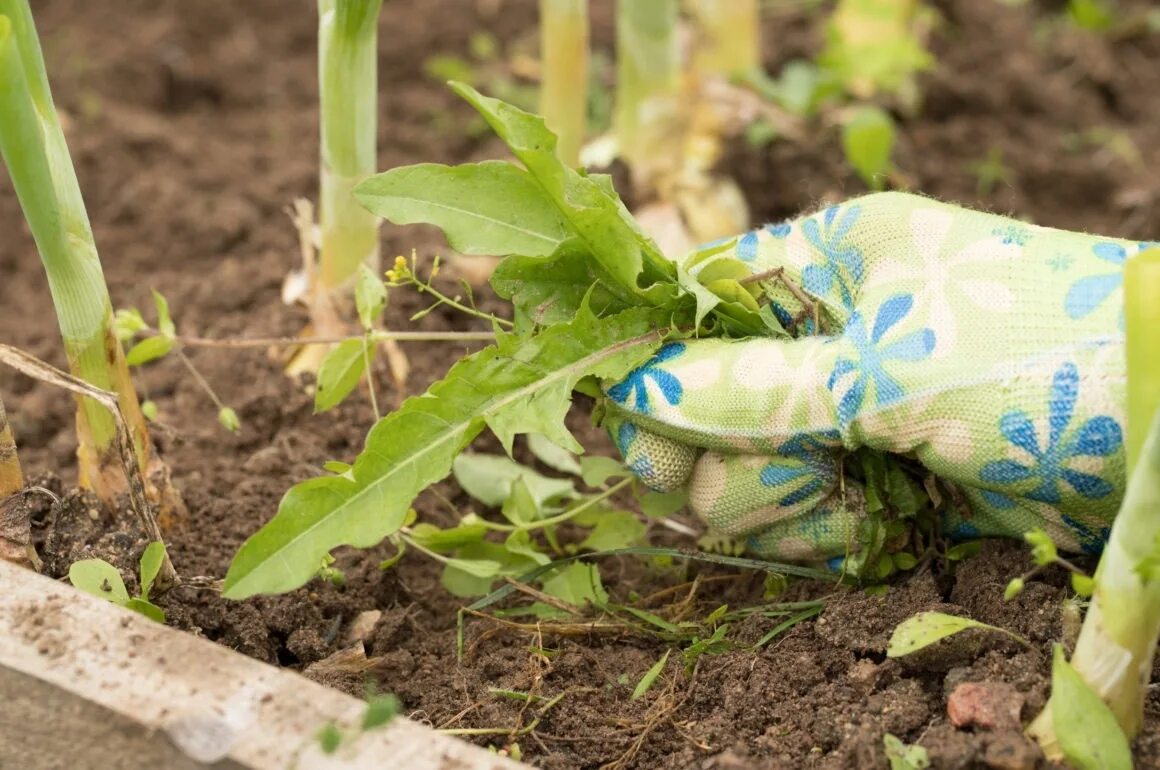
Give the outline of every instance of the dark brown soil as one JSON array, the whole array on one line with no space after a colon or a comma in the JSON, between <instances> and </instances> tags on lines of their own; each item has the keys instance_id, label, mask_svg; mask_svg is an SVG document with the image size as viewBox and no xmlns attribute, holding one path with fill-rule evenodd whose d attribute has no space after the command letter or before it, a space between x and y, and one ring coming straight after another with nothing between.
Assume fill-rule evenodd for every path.
<instances>
[{"instance_id":1,"label":"dark brown soil","mask_svg":"<svg viewBox=\"0 0 1160 770\"><path fill-rule=\"evenodd\" d=\"M380 687L400 695L411 718L444 728L492 728L495 734L472 739L502 747L517 739L526 758L542 767L884 768L883 733L927 746L935 768L1035 768L1039 751L1016 730L955 729L946 716L947 695L961 682L1008 683L1023 696L1022 719L1033 717L1046 698L1051 642L1062 639L1063 576L1050 572L1010 604L1000 599L1005 582L1028 567L1024 548L996 543L949 574L924 571L891 587L887 596L842 592L816 620L801 623L759 653L738 649L702 658L690 673L674 653L661 679L643 699L629 700L633 686L664 651L662 645L631 637L538 638L478 621L468 627L469 656L455 661L456 601L442 590L435 565L411 556L386 573L376 567L384 552L339 554L345 587L316 583L286 596L226 604L210 590L180 589L164 600L172 623L263 660L303 669L339 651L349 622L364 609L383 612L364 644ZM283 210L295 197L315 195L317 157L313 3L276 0L104 3L46 0L35 4L58 104L67 115L70 142L116 305L148 306L150 286L168 295L183 333L214 337L293 335L304 325L303 313L279 302L280 279L298 260L295 232ZM919 115L903 121L896 160L915 190L1056 226L1160 240L1160 66L1160 37L1133 33L1105 39L1055 23L1062 3L1009 4L944 0L932 45L940 66L922 79L925 102ZM212 406L176 360L148 367L140 386L162 409L155 437L189 506L189 519L169 535L172 558L182 575L221 577L240 542L269 518L289 485L315 475L323 460L352 458L372 420L365 398L355 398L335 412L312 417L310 399L265 353L198 350L192 358L242 419L244 430L232 437L217 427ZM387 0L382 26L381 166L498 156L497 142L462 135L470 111L422 71L427 56L466 51L472 31L486 29L511 46L534 46L534 0L433 0L419 5ZM728 162L761 219L774 220L865 189L843 165L834 129L820 126L805 144L781 140L759 154L739 142ZM10 187L0 182L0 339L63 365L48 289ZM73 478L72 400L2 369L0 385L27 470ZM63 506L40 508L37 536L51 573L59 576L78 555L106 555L122 562L139 545L94 504L70 495ZM1032 647L976 636L911 664L884 658L885 642L896 623L923 608L957 611L1023 634ZM765 49L770 68L821 46L820 13L786 2L771 13ZM660 575L627 558L601 565L610 590L619 598L726 572L693 569ZM697 607L743 606L761 600L762 577L736 574L698 585ZM464 347L448 344L412 349L414 392L442 374ZM489 695L489 687L566 695L530 732L522 703ZM385 227L385 253L434 253L440 242L429 231ZM1152 694L1137 754L1140 767L1160 766L1160 698ZM970 169L993 148L1001 150L1009 177L983 196ZM310 673L359 693L363 676L330 665ZM434 312L416 325L423 329L470 328L466 319ZM390 319L400 329L420 300L397 291ZM777 622L757 618L734 630L753 642ZM598 2L596 37L609 46L609 2ZM444 524L448 514L421 497L420 516ZM796 583L789 597L819 596L829 587ZM609 449L593 434L593 450Z\"/></svg>"}]
</instances>

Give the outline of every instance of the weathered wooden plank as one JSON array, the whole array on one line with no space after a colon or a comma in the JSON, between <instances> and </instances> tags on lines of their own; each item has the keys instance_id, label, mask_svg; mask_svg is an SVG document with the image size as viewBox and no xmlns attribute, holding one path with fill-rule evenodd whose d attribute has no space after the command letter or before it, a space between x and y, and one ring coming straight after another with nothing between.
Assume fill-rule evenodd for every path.
<instances>
[{"instance_id":1,"label":"weathered wooden plank","mask_svg":"<svg viewBox=\"0 0 1160 770\"><path fill-rule=\"evenodd\" d=\"M289 672L258 662L205 640L166 627L27 570L0 561L0 768L57 769L213 768L235 770L341 770L395 768L410 770L516 770L520 765L401 718L380 729L367 732L332 756L322 754L315 735L328 721L356 725L364 710L363 702Z\"/></svg>"}]
</instances>

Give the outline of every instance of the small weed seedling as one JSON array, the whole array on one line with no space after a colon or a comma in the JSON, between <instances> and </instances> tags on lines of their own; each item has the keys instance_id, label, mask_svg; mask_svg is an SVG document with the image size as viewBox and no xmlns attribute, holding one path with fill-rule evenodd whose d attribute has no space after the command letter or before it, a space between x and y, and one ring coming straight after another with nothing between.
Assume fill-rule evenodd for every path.
<instances>
[{"instance_id":1,"label":"small weed seedling","mask_svg":"<svg viewBox=\"0 0 1160 770\"><path fill-rule=\"evenodd\" d=\"M149 601L150 592L165 559L165 545L160 542L150 542L141 556L139 566L140 592L138 596L130 597L119 571L112 565L101 559L80 560L70 565L69 580L77 588L98 597L141 614L159 623L165 623L165 615L162 609Z\"/></svg>"}]
</instances>

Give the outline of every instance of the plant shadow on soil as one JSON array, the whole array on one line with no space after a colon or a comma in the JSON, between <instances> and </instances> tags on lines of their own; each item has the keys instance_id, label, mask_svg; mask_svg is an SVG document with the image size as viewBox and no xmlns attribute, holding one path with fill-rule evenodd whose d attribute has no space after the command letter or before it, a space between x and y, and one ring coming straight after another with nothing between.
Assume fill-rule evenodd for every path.
<instances>
[{"instance_id":1,"label":"plant shadow on soil","mask_svg":"<svg viewBox=\"0 0 1160 770\"><path fill-rule=\"evenodd\" d=\"M995 543L948 575L925 572L894 584L885 598L850 591L758 653L741 649L703 658L691 678L675 654L657 684L640 700L629 700L633 686L664 651L657 642L628 637L556 639L498 630L484 620L469 625L467 659L455 662L456 600L441 589L437 566L411 555L386 573L376 566L389 549L337 555L346 585L314 584L288 595L227 604L210 591L181 588L163 600L173 624L265 661L304 670L340 650L350 621L365 609L383 613L364 641L371 677L400 696L410 717L439 727L517 729L530 721L519 702L490 696L489 687L568 695L519 741L525 757L541 767L860 768L884 768L883 732L927 746L935 768L1043 766L1037 749L1016 730L956 730L946 718L946 695L961 681L1009 682L1023 696L1022 719L1033 717L1047 695L1051 642L1060 638L1065 576L1051 571L1008 604L1001 589L1029 563L1019 544ZM116 304L147 306L150 286L168 295L181 329L209 337L293 335L305 319L279 301L280 280L297 260L296 236L283 209L295 196L313 196L316 182L314 16L311 4L260 0L111 4L99 15L77 0L47 0L36 8L52 77ZM1111 128L1130 138L1142 159L1160 154L1160 37L1108 39L1061 28L1043 36L1059 3L1015 7L969 0L936 2L945 20L932 44L940 66L922 79L925 106L903 126L895 160L920 192L1053 225L1135 238L1160 239L1160 181L1123 145L1099 141L1090 129ZM310 400L264 352L196 351L192 357L244 422L237 437L218 429L212 406L175 361L145 369L140 385L161 407L156 439L189 506L189 517L169 534L170 553L180 574L221 577L240 542L269 518L289 485L316 475L323 460L352 458L372 420L363 396L326 415L312 416ZM486 28L507 44L534 47L534 1L432 0L418 14L404 3L387 0L382 27L381 168L419 161L455 162L502 155L497 142L448 129L469 123L469 109L422 72L428 55L466 50L472 31ZM843 165L834 131L818 131L803 143L780 141L762 153L735 142L726 168L740 180L758 219L773 221L864 190ZM47 288L11 188L0 186L0 257L0 339L63 364ZM0 383L27 470L73 477L72 399L0 370ZM63 507L39 509L36 535L50 574L61 576L74 558L103 554L130 574L142 543L89 501L70 492ZM1033 647L985 636L948 646L916 664L885 659L885 642L896 623L924 608L960 612L1023 634ZM627 557L600 565L614 599L709 575L695 600L705 614L724 602L735 608L762 600L762 576L696 568L661 574ZM769 68L818 50L822 37L818 13L787 4L770 14L765 45ZM465 347L447 344L412 349L412 393L441 375ZM432 230L385 228L385 255L416 249L426 257L442 247ZM1137 751L1139 766L1160 766L1160 699L1152 694ZM968 166L1000 148L1011 177L983 198ZM310 674L361 695L364 670L316 665ZM392 295L391 324L403 329L421 299L403 290ZM467 319L435 311L416 325L429 330L470 329ZM594 3L596 43L610 49L610 2ZM734 629L741 640L755 641L778 621L754 617ZM577 414L574 424L593 451L610 452L608 443ZM447 525L448 514L427 495L417 505L423 518ZM788 598L819 596L833 587L795 582ZM459 506L469 503L451 483L440 487ZM503 747L511 738L499 733L474 740ZM557 651L548 661L533 653L538 645Z\"/></svg>"}]
</instances>

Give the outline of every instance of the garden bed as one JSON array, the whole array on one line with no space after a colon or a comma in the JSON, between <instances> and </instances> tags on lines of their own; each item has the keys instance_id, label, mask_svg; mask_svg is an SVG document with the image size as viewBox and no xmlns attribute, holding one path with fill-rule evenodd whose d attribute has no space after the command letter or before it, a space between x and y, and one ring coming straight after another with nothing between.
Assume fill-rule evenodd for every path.
<instances>
[{"instance_id":1,"label":"garden bed","mask_svg":"<svg viewBox=\"0 0 1160 770\"><path fill-rule=\"evenodd\" d=\"M995 543L951 573L925 570L891 587L885 597L843 592L817 619L800 623L759 654L740 649L702 657L691 674L674 654L659 682L640 700L629 699L635 684L663 653L663 646L630 635L541 638L476 620L469 627L467 657L456 661L456 600L441 589L437 565L410 554L392 571L377 569L388 550L337 554L345 586L315 583L285 596L229 603L205 589L181 588L162 600L172 624L267 662L302 671L339 651L349 622L366 609L383 612L363 644L381 688L398 693L410 718L441 728L492 731L472 739L501 748L518 741L525 758L542 767L885 767L882 733L927 746L935 767L1034 767L1039 751L1016 730L955 729L946 718L947 695L963 681L1006 682L1021 693L1025 720L1043 704L1049 683L1050 642L1061 638L1065 578L1050 571L1011 603L1002 602L1002 586L1026 568L1025 548ZM49 67L115 302L145 307L151 286L168 296L181 331L216 338L297 334L305 316L280 302L280 281L299 259L295 231L283 209L296 196L314 196L317 174L314 14L311 5L260 0L111 6L99 16L77 0L52 0L35 6ZM895 163L917 191L1058 227L1160 240L1160 180L1144 160L1160 156L1160 36L1111 38L1045 25L1058 18L1057 3L1005 4L958 0L936 4L946 19L932 40L939 68L922 78L922 114L902 122ZM146 368L140 382L162 411L156 438L190 509L168 538L180 574L221 578L238 545L272 515L283 492L329 459L351 459L373 419L366 399L355 397L333 412L313 417L310 399L264 351L199 350L190 354L244 424L236 437L217 427L212 406L177 361ZM443 53L467 54L472 33L486 29L511 50L535 50L534 1L434 0L417 9L387 0L382 19L380 166L501 156L497 140L466 136L471 109L422 71L426 58ZM779 141L763 152L736 143L728 162L760 220L776 220L865 190L844 163L835 132L818 130L805 142ZM8 183L0 187L0 340L63 364L47 286ZM0 369L0 384L27 471L73 478L72 399ZM600 565L612 597L645 596L701 577L692 600L699 613L761 601L763 576L700 568L658 570L639 560L619 557ZM36 530L49 574L60 577L74 558L98 555L124 564L133 544L97 507L46 479L67 501L54 512L42 507ZM892 626L920 609L956 610L1027 636L1033 648L988 639L910 667L884 657ZM822 13L776 3L766 26L767 66L817 52ZM419 392L464 352L464 344L412 345L410 392ZM385 255L443 249L432 230L385 227ZM1152 693L1137 750L1139 766L1160 766L1160 698ZM566 696L532 728L524 704L489 693L489 687ZM984 196L972 167L1000 150L1006 175ZM393 292L387 320L401 330L421 301L405 290ZM329 668L309 675L361 695L363 674ZM426 330L469 329L469 318L435 311L414 326ZM610 3L594 3L596 45L609 46ZM754 618L734 630L741 641L756 641L778 621ZM449 513L427 494L416 505L424 519L449 525ZM829 595L832 585L794 584L791 599ZM589 448L612 452L598 431L584 433ZM469 501L446 483L440 490L465 510ZM658 528L654 542L691 545Z\"/></svg>"}]
</instances>

